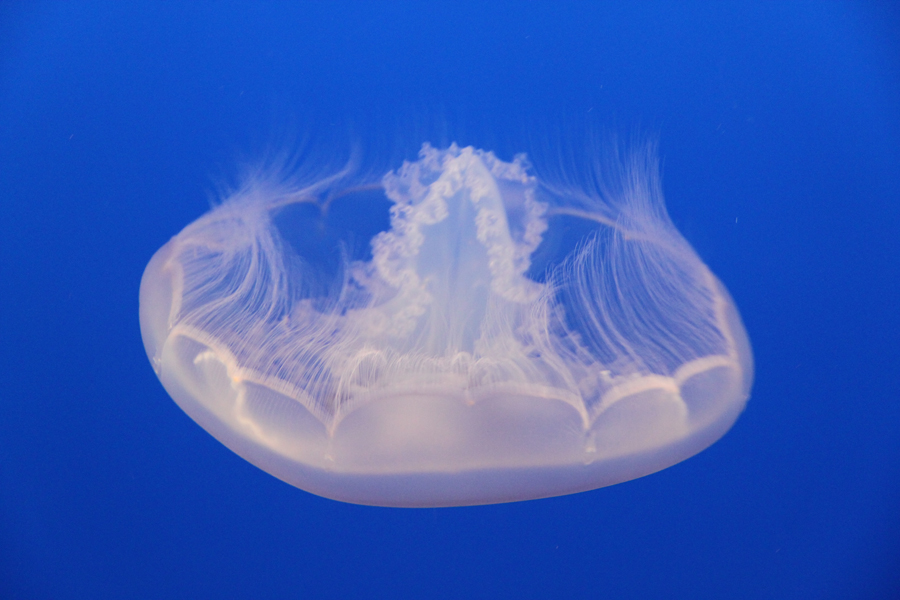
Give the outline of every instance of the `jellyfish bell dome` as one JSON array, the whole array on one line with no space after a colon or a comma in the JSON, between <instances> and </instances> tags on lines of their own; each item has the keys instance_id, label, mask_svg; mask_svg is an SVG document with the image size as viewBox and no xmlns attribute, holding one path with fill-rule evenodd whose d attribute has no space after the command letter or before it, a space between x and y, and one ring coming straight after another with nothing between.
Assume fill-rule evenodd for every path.
<instances>
[{"instance_id":1,"label":"jellyfish bell dome","mask_svg":"<svg viewBox=\"0 0 900 600\"><path fill-rule=\"evenodd\" d=\"M349 185L340 176L289 189L252 180L174 237L153 256L140 283L140 324L148 356L165 389L188 415L231 450L276 477L314 494L354 503L390 506L446 506L509 502L585 491L644 476L678 463L714 443L732 426L746 403L753 378L749 341L730 295L673 226L664 208L654 153L635 153L606 175L609 186L558 186L537 178L523 155L505 163L490 152L454 146L438 149L424 145L416 162L407 162L372 186Z\"/></svg>"}]
</instances>

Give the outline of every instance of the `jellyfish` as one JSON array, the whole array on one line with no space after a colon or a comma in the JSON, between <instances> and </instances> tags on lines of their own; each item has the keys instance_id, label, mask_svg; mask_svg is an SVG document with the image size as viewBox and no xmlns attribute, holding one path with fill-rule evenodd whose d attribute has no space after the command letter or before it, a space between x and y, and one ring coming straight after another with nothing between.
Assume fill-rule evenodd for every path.
<instances>
[{"instance_id":1,"label":"jellyfish","mask_svg":"<svg viewBox=\"0 0 900 600\"><path fill-rule=\"evenodd\" d=\"M163 386L185 413L232 451L279 479L316 495L357 504L409 507L472 505L535 499L586 491L648 475L683 461L713 444L734 424L749 398L753 366L748 338L730 294L671 223L663 203L657 160L653 149L626 154L593 185L563 184L564 178L540 179L523 154L506 163L491 152L454 145L441 149L425 144L416 159L365 185L342 173L299 185L272 183L272 178L254 177L156 251L144 272L140 289L140 326L148 357Z\"/></svg>"}]
</instances>

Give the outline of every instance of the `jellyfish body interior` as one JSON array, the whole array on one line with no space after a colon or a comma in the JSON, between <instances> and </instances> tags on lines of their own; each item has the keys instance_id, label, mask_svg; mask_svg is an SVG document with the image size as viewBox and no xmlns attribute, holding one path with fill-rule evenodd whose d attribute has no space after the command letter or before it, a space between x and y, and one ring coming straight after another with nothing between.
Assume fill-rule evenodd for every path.
<instances>
[{"instance_id":1,"label":"jellyfish body interior","mask_svg":"<svg viewBox=\"0 0 900 600\"><path fill-rule=\"evenodd\" d=\"M678 463L709 446L730 428L747 402L752 378L752 359L746 334L730 296L670 222L664 207L653 153L637 154L622 164L608 191L549 186L533 175L524 155L505 163L489 152L453 146L443 150L424 145L417 162L407 162L376 185L350 187L338 177L290 190L253 180L173 238L151 259L141 282L140 319L145 348L164 387L186 413L234 452L282 480L316 494L348 502L395 506L465 505L522 500L584 491L640 477Z\"/></svg>"}]
</instances>

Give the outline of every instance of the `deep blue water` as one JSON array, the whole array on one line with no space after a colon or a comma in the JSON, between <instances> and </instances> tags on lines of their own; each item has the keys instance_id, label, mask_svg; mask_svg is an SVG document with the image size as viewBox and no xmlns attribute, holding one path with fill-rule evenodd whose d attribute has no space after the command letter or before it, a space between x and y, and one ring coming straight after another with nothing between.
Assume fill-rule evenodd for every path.
<instances>
[{"instance_id":1,"label":"deep blue water","mask_svg":"<svg viewBox=\"0 0 900 600\"><path fill-rule=\"evenodd\" d=\"M399 2L292 3L13 2L0 5L0 365L0 598L896 598L900 595L900 20L897 6L868 3L779 3ZM328 165L357 144L373 168L396 166L423 142L472 144L503 157L594 134L630 136L637 132L659 139L668 205L673 220L735 297L755 350L756 380L748 407L733 429L704 453L655 475L592 492L554 499L474 508L402 510L353 506L319 498L284 484L231 453L183 414L158 383L144 352L137 321L137 290L143 268L156 249L206 210L218 185L236 176L241 161L306 143L300 161Z\"/></svg>"}]
</instances>

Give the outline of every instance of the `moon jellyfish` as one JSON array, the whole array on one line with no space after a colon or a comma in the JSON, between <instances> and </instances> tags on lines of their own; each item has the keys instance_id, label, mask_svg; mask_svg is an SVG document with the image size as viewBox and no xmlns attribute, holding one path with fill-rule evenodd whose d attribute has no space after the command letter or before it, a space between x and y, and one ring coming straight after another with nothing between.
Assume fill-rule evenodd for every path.
<instances>
[{"instance_id":1,"label":"moon jellyfish","mask_svg":"<svg viewBox=\"0 0 900 600\"><path fill-rule=\"evenodd\" d=\"M351 183L340 174L306 186L274 185L257 176L165 244L150 260L140 286L140 325L147 354L165 389L187 414L228 448L263 470L308 492L347 502L389 506L446 506L508 502L581 492L637 478L674 465L711 445L732 426L747 401L752 379L752 355L740 317L727 291L673 226L664 208L654 152L635 153L582 186L540 180L523 154L506 163L490 152L453 146L443 150L424 145L416 162L406 162L374 184Z\"/></svg>"}]
</instances>

